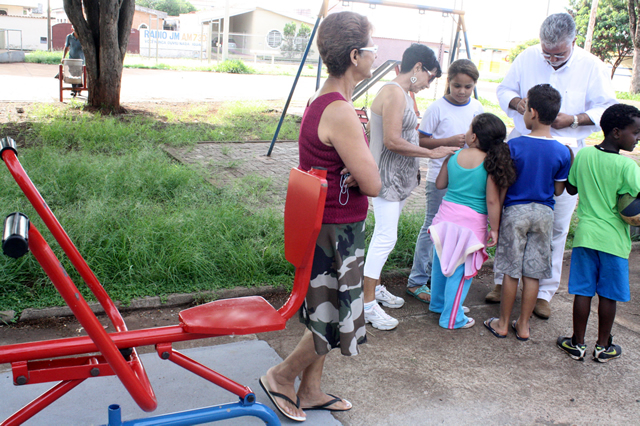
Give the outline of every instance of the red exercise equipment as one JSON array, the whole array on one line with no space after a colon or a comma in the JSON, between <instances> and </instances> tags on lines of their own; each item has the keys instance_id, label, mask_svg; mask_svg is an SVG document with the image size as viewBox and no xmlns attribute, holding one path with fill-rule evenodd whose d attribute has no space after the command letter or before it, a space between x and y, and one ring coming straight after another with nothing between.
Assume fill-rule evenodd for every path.
<instances>
[{"instance_id":1,"label":"red exercise equipment","mask_svg":"<svg viewBox=\"0 0 640 426\"><path fill-rule=\"evenodd\" d=\"M116 374L136 403L145 411L154 411L157 406L156 398L135 347L154 344L161 359L169 360L239 396L242 406L249 406L255 403L255 396L249 387L243 386L171 348L173 342L227 335L240 335L284 329L287 320L299 310L307 291L317 236L321 226L327 189L326 170L316 169L306 172L293 168L290 173L284 216L285 226L285 256L296 268L292 293L284 305L278 311L260 296L219 300L181 311L179 325L141 330L129 331L117 308L55 217L18 161L15 142L10 138L2 138L0 155L14 178L105 311L116 331L107 333L36 227L21 213L10 214L5 221L3 252L12 257L20 257L30 249L89 336L0 346L0 363L11 363L14 383L18 386L37 383L60 381L58 384L5 420L1 425L19 425L89 378ZM246 415L258 415L250 412Z\"/></svg>"}]
</instances>

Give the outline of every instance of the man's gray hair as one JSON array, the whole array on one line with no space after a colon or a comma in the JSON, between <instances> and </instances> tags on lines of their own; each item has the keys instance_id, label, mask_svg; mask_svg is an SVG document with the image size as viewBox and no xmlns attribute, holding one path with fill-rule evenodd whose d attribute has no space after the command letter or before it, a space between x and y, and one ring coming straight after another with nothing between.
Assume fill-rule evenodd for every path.
<instances>
[{"instance_id":1,"label":"man's gray hair","mask_svg":"<svg viewBox=\"0 0 640 426\"><path fill-rule=\"evenodd\" d=\"M576 36L576 27L573 18L567 13L557 13L547 17L541 26L540 31L540 40L550 47L554 47L563 42L572 43Z\"/></svg>"}]
</instances>

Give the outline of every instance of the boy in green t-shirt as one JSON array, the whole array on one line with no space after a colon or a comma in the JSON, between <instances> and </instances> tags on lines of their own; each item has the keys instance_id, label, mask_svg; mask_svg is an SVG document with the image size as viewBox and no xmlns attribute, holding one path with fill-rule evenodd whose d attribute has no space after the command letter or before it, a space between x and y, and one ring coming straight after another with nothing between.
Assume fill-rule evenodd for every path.
<instances>
[{"instance_id":1,"label":"boy in green t-shirt","mask_svg":"<svg viewBox=\"0 0 640 426\"><path fill-rule=\"evenodd\" d=\"M583 361L586 350L584 339L592 298L597 293L599 297L598 313L599 321L598 337L593 354L594 361L605 362L621 356L621 347L612 343L611 331L615 318L617 301L626 302L630 300L628 257L631 249L629 226L621 219L617 207L618 195L628 193L636 197L640 191L640 168L633 160L619 154L620 150L633 151L640 137L640 110L630 105L617 104L610 107L603 113L600 124L605 138L599 145L582 149L576 156L568 177L566 191L573 195L579 192L579 203L577 211L579 221L574 236L568 292L575 295L573 309L573 337L558 337L556 345L574 359Z\"/></svg>"}]
</instances>

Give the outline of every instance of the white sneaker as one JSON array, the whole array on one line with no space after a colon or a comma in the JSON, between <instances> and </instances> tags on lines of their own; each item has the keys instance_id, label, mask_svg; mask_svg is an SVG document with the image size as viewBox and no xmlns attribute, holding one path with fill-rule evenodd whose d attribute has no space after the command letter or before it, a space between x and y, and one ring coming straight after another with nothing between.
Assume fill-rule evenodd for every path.
<instances>
[{"instance_id":1,"label":"white sneaker","mask_svg":"<svg viewBox=\"0 0 640 426\"><path fill-rule=\"evenodd\" d=\"M364 310L365 322L370 324L375 328L382 330L391 330L395 328L399 324L398 320L388 315L378 304L379 303L374 303L373 308L369 310L367 309Z\"/></svg>"},{"instance_id":2,"label":"white sneaker","mask_svg":"<svg viewBox=\"0 0 640 426\"><path fill-rule=\"evenodd\" d=\"M385 286L381 285L377 285L375 289L375 298L377 302L386 307L391 308L401 308L404 304L404 299L396 296L392 294L387 290Z\"/></svg>"},{"instance_id":3,"label":"white sneaker","mask_svg":"<svg viewBox=\"0 0 640 426\"><path fill-rule=\"evenodd\" d=\"M468 307L464 306L462 306L464 315L465 314L467 314L471 311L470 310Z\"/></svg>"}]
</instances>

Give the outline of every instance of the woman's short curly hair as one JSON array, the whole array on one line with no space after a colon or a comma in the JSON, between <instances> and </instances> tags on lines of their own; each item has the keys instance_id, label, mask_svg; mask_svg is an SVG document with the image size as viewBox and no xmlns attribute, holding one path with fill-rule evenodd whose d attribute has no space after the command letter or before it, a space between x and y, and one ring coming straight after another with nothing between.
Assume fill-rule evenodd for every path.
<instances>
[{"instance_id":1,"label":"woman's short curly hair","mask_svg":"<svg viewBox=\"0 0 640 426\"><path fill-rule=\"evenodd\" d=\"M318 33L317 44L321 58L327 68L329 75L336 77L343 76L351 64L350 53L353 49L359 49L367 46L372 30L371 24L365 16L349 11L342 12L331 14L324 19L319 28Z\"/></svg>"}]
</instances>

